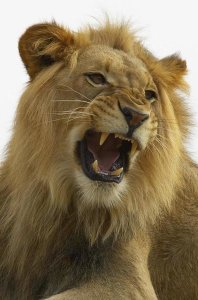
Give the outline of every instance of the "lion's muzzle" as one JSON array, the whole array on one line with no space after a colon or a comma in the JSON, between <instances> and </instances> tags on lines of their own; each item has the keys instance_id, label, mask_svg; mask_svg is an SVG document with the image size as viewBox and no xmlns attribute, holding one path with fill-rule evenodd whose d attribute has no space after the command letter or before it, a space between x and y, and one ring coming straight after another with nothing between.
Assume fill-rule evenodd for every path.
<instances>
[{"instance_id":1,"label":"lion's muzzle","mask_svg":"<svg viewBox=\"0 0 198 300\"><path fill-rule=\"evenodd\" d=\"M139 112L135 110L130 107L126 106L122 107L119 101L119 107L124 116L129 128L128 131L127 136L128 138L132 138L133 133L135 129L142 125L149 117L149 115L144 113Z\"/></svg>"}]
</instances>

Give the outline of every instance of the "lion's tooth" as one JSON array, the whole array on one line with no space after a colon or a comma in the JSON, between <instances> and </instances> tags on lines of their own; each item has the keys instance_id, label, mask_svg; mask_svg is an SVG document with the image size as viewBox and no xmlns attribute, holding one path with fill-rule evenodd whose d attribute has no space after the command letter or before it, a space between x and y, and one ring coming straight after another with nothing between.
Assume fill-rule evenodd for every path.
<instances>
[{"instance_id":1,"label":"lion's tooth","mask_svg":"<svg viewBox=\"0 0 198 300\"><path fill-rule=\"evenodd\" d=\"M131 142L131 139L124 137L118 134L114 134L115 138L118 138L122 140Z\"/></svg>"},{"instance_id":2,"label":"lion's tooth","mask_svg":"<svg viewBox=\"0 0 198 300\"><path fill-rule=\"evenodd\" d=\"M92 164L92 167L96 174L97 172L98 174L99 169L98 162L96 159Z\"/></svg>"},{"instance_id":3,"label":"lion's tooth","mask_svg":"<svg viewBox=\"0 0 198 300\"><path fill-rule=\"evenodd\" d=\"M100 143L99 141L100 146L102 146L108 137L109 135L109 133L107 133L103 132L102 134L101 132Z\"/></svg>"},{"instance_id":4,"label":"lion's tooth","mask_svg":"<svg viewBox=\"0 0 198 300\"><path fill-rule=\"evenodd\" d=\"M134 142L133 140L131 152L132 156L134 155L138 147L138 144L136 140Z\"/></svg>"},{"instance_id":5,"label":"lion's tooth","mask_svg":"<svg viewBox=\"0 0 198 300\"><path fill-rule=\"evenodd\" d=\"M123 171L123 167L120 168L112 172L111 171L111 175L115 176L119 176Z\"/></svg>"},{"instance_id":6,"label":"lion's tooth","mask_svg":"<svg viewBox=\"0 0 198 300\"><path fill-rule=\"evenodd\" d=\"M123 139L122 136L121 136L118 134L114 134L115 138Z\"/></svg>"}]
</instances>

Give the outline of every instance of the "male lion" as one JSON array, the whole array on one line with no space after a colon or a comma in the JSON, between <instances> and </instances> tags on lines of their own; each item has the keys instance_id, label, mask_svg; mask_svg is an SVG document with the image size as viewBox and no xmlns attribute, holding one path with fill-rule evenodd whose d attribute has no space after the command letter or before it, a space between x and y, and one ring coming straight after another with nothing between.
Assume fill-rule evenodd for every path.
<instances>
[{"instance_id":1,"label":"male lion","mask_svg":"<svg viewBox=\"0 0 198 300\"><path fill-rule=\"evenodd\" d=\"M180 92L189 90L183 77L186 73L186 63L175 54L160 60L148 52L126 24L114 24L107 21L103 26L96 28L89 27L75 33L58 25L54 22L35 25L26 30L19 42L19 51L31 80L20 100L14 125L13 135L7 149L7 155L0 172L0 296L2 300L71 299L133 299L198 300L198 179L197 166L193 163L184 146L191 122L191 116Z\"/></svg>"}]
</instances>

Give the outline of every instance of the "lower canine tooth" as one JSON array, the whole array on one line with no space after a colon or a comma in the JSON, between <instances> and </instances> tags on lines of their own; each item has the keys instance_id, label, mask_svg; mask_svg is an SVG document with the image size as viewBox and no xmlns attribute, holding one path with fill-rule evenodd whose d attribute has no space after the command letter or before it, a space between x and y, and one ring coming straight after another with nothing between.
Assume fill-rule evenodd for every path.
<instances>
[{"instance_id":1,"label":"lower canine tooth","mask_svg":"<svg viewBox=\"0 0 198 300\"><path fill-rule=\"evenodd\" d=\"M131 151L132 157L134 155L138 147L138 145L137 141L135 141L132 143L132 147Z\"/></svg>"},{"instance_id":2,"label":"lower canine tooth","mask_svg":"<svg viewBox=\"0 0 198 300\"><path fill-rule=\"evenodd\" d=\"M98 162L99 161L95 160L92 165L93 170L97 173L98 173L99 169Z\"/></svg>"},{"instance_id":3,"label":"lower canine tooth","mask_svg":"<svg viewBox=\"0 0 198 300\"><path fill-rule=\"evenodd\" d=\"M112 172L111 171L111 175L115 176L119 176L123 171L123 167L120 168Z\"/></svg>"},{"instance_id":4,"label":"lower canine tooth","mask_svg":"<svg viewBox=\"0 0 198 300\"><path fill-rule=\"evenodd\" d=\"M100 146L102 146L108 137L109 135L109 133L101 133L100 142L99 141Z\"/></svg>"}]
</instances>

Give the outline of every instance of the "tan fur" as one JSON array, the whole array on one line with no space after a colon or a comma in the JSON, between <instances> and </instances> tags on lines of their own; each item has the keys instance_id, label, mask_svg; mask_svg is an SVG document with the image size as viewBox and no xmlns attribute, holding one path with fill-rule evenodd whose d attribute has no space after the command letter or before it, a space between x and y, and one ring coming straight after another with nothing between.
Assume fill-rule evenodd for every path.
<instances>
[{"instance_id":1,"label":"tan fur","mask_svg":"<svg viewBox=\"0 0 198 300\"><path fill-rule=\"evenodd\" d=\"M175 55L160 60L147 51L131 30L127 24L111 24L108 20L105 25L97 28L88 27L76 33L52 23L40 24L30 27L19 40L19 51L31 80L18 105L12 138L8 146L6 159L1 166L0 181L0 293L4 299L37 299L50 296L63 291L60 284L53 287L53 281L59 276L69 291L49 298L54 300L75 299L198 299L198 207L197 168L190 159L184 145L191 123L190 113L180 92L188 92L188 87L184 79L186 72L186 63ZM139 144L139 148L130 159L129 169L121 183L104 183L92 181L84 174L76 156L76 145L83 137L86 131L93 128L100 132L109 132L125 135L128 129L124 116L118 108L118 100L121 107L128 106L150 117L135 130L133 137ZM87 266L87 274L92 274L85 280L69 273L74 250L81 235L88 249L97 249L98 253L103 250L105 263L100 272L96 269ZM84 73L92 71L103 73L110 85L104 88L91 85L86 79ZM153 102L145 99L145 89L156 90L157 100ZM60 257L61 269L56 274L53 268L56 257ZM64 257L61 251L66 246L69 254ZM78 282L73 282L72 275Z\"/></svg>"}]
</instances>

